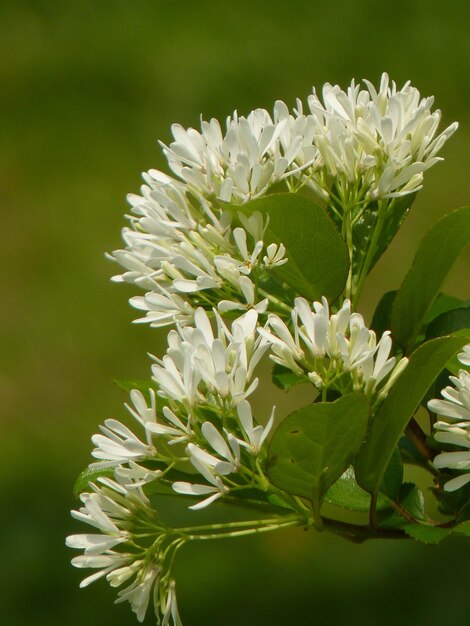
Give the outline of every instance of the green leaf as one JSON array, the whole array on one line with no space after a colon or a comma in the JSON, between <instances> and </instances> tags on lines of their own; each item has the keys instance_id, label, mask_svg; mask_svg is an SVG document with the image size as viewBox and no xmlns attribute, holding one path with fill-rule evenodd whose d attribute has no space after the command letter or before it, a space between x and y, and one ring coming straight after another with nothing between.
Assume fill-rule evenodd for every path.
<instances>
[{"instance_id":1,"label":"green leaf","mask_svg":"<svg viewBox=\"0 0 470 626\"><path fill-rule=\"evenodd\" d=\"M285 244L288 262L273 271L300 295L312 300L318 299L325 295L331 302L340 295L346 283L349 267L349 257L347 247L332 221L324 210L305 197L291 193L280 193L262 197L240 206L228 205L229 210L236 215L240 212L249 215L257 211L265 216L269 215L269 224L265 241Z\"/></svg>"},{"instance_id":2,"label":"green leaf","mask_svg":"<svg viewBox=\"0 0 470 626\"><path fill-rule=\"evenodd\" d=\"M442 528L435 526L420 524L409 524L402 527L406 533L411 537L425 544L437 544L451 534L452 530L447 528Z\"/></svg>"},{"instance_id":3,"label":"green leaf","mask_svg":"<svg viewBox=\"0 0 470 626\"><path fill-rule=\"evenodd\" d=\"M400 452L400 456L404 463L414 465L428 469L429 460L426 458L419 452L414 444L405 433L400 439L398 448ZM435 396L428 396L427 400L428 400ZM424 399L421 403L424 404Z\"/></svg>"},{"instance_id":4,"label":"green leaf","mask_svg":"<svg viewBox=\"0 0 470 626\"><path fill-rule=\"evenodd\" d=\"M403 481L403 466L399 450L397 447L394 451L386 469L380 489L380 491L391 499L394 500L398 499Z\"/></svg>"},{"instance_id":5,"label":"green leaf","mask_svg":"<svg viewBox=\"0 0 470 626\"><path fill-rule=\"evenodd\" d=\"M73 489L73 494L77 499L81 493L89 489L89 484L95 482L98 478L103 477L114 477L114 467L95 469L88 467L82 471L76 480Z\"/></svg>"},{"instance_id":6,"label":"green leaf","mask_svg":"<svg viewBox=\"0 0 470 626\"><path fill-rule=\"evenodd\" d=\"M438 504L438 510L444 515L456 518L457 522L464 522L470 519L470 484L464 485L464 487L452 492L445 491L436 487L432 490ZM441 483L442 483L456 475L449 473L447 474L442 471Z\"/></svg>"},{"instance_id":7,"label":"green leaf","mask_svg":"<svg viewBox=\"0 0 470 626\"><path fill-rule=\"evenodd\" d=\"M376 263L388 247L406 216L417 194L413 194L393 199L388 206L385 221L370 264L369 271L373 268ZM377 225L378 212L379 208L377 202L371 202L366 209L358 219L354 219L353 235L354 253L354 266L353 268L355 276L359 273L369 248L372 235ZM336 220L341 227L341 221L336 217Z\"/></svg>"},{"instance_id":8,"label":"green leaf","mask_svg":"<svg viewBox=\"0 0 470 626\"><path fill-rule=\"evenodd\" d=\"M371 269L388 247L402 224L408 213L416 197L416 193L414 194L406 195L393 200L388 209L385 222L377 248L372 262Z\"/></svg>"},{"instance_id":9,"label":"green leaf","mask_svg":"<svg viewBox=\"0 0 470 626\"><path fill-rule=\"evenodd\" d=\"M453 334L459 331L468 330L470 336L470 306L465 307L460 307L443 313L437 317L427 326L425 334L426 339Z\"/></svg>"},{"instance_id":10,"label":"green leaf","mask_svg":"<svg viewBox=\"0 0 470 626\"><path fill-rule=\"evenodd\" d=\"M424 322L427 325L439 316L451 310L470 305L470 301L463 301L460 299L450 295L440 292L426 315Z\"/></svg>"},{"instance_id":11,"label":"green leaf","mask_svg":"<svg viewBox=\"0 0 470 626\"><path fill-rule=\"evenodd\" d=\"M369 511L371 499L370 494L361 488L357 483L355 479L353 467L349 467L342 475L327 491L323 499L329 503L350 510L360 512L365 512ZM390 506L389 499L383 495L379 495L377 507L379 510Z\"/></svg>"},{"instance_id":12,"label":"green leaf","mask_svg":"<svg viewBox=\"0 0 470 626\"><path fill-rule=\"evenodd\" d=\"M289 369L281 365L276 363L273 367L272 372L272 379L274 384L279 388L283 390L287 391L291 388L297 384L308 381L308 378L304 376L300 376L296 374Z\"/></svg>"},{"instance_id":13,"label":"green leaf","mask_svg":"<svg viewBox=\"0 0 470 626\"><path fill-rule=\"evenodd\" d=\"M402 528L410 523L411 518L421 521L426 520L425 503L424 496L421 490L413 483L409 482L402 484L398 496L395 500L395 507L379 512L379 528Z\"/></svg>"},{"instance_id":14,"label":"green leaf","mask_svg":"<svg viewBox=\"0 0 470 626\"><path fill-rule=\"evenodd\" d=\"M279 426L272 438L268 452L268 473L273 483L292 494L302 496L312 501L317 510L324 494L340 477L349 466L363 440L367 426L370 405L364 395L353 393L344 396L332 403L315 403L301 409L288 416Z\"/></svg>"},{"instance_id":15,"label":"green leaf","mask_svg":"<svg viewBox=\"0 0 470 626\"><path fill-rule=\"evenodd\" d=\"M408 365L396 382L374 418L365 442L359 453L356 466L356 479L361 486L372 494L377 495L383 480L386 469L401 436L424 396L448 361L469 339L457 337L444 337L429 341L418 348L411 356Z\"/></svg>"},{"instance_id":16,"label":"green leaf","mask_svg":"<svg viewBox=\"0 0 470 626\"><path fill-rule=\"evenodd\" d=\"M452 530L453 533L465 535L470 537L470 521L466 521L466 522L461 523L454 527Z\"/></svg>"},{"instance_id":17,"label":"green leaf","mask_svg":"<svg viewBox=\"0 0 470 626\"><path fill-rule=\"evenodd\" d=\"M390 330L391 326L391 313L396 294L396 289L385 293L380 300L373 315L370 327L380 337L386 330Z\"/></svg>"},{"instance_id":18,"label":"green leaf","mask_svg":"<svg viewBox=\"0 0 470 626\"><path fill-rule=\"evenodd\" d=\"M454 211L441 218L428 233L423 240L417 252L412 265L396 295L392 313L392 333L395 339L404 347L410 347L419 333L430 309L439 292L441 285L456 259L470 240L470 206Z\"/></svg>"},{"instance_id":19,"label":"green leaf","mask_svg":"<svg viewBox=\"0 0 470 626\"><path fill-rule=\"evenodd\" d=\"M464 336L470 337L470 307L467 306L448 311L442 314L430 323L426 329L426 338L431 338L445 335ZM456 354L447 363L448 374L458 375L459 369L466 369L459 360ZM438 396L443 387L449 384L449 380L445 380L445 385L441 385L441 380L438 379L434 387L434 393L438 392Z\"/></svg>"}]
</instances>

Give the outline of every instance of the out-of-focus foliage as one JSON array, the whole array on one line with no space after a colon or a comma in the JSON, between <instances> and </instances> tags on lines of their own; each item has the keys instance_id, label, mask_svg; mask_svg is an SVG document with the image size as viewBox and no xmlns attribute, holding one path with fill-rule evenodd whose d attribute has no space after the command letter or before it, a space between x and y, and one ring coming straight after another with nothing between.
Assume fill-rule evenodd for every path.
<instances>
[{"instance_id":1,"label":"out-of-focus foliage","mask_svg":"<svg viewBox=\"0 0 470 626\"><path fill-rule=\"evenodd\" d=\"M444 210L468 203L470 187L468 182L470 51L468 3L457 0L445 6L436 0L384 3L369 0L326 2L291 0L229 3L201 2L9 0L0 7L0 178L2 225L0 240L1 323L0 328L0 549L2 566L1 621L9 626L128 625L134 620L127 607L111 605L112 592L104 584L79 592L80 573L72 569L62 540L77 526L69 517L73 480L87 461L91 435L106 416L122 416L124 395L111 379L146 377L145 351L160 352L165 334L129 325L128 290L108 283L113 269L102 253L118 246L127 192L138 190L140 170L164 166L155 139L168 140L171 122L197 126L200 114L222 118L236 108L242 113L280 98L289 103L325 81L347 83L352 77L376 80L384 69L400 84L410 78L424 95L435 94L446 124L458 119L462 126L443 151L445 162L431 171L402 231L371 276L362 309L372 311L384 283L398 287L423 233ZM334 538L293 531L260 539L190 547L178 562L183 617L191 626L232 625L275 626L288 623L334 625L440 624L452 617L453 626L465 623L467 555L451 538L433 550L420 545L372 543L359 547ZM468 253L453 270L445 291L468 299ZM279 416L287 414L284 393L274 389L260 404L265 408L276 398ZM436 590L434 575L443 572L438 596L430 602L430 589ZM389 600L401 596L399 607ZM450 562L453 576L444 575Z\"/></svg>"}]
</instances>

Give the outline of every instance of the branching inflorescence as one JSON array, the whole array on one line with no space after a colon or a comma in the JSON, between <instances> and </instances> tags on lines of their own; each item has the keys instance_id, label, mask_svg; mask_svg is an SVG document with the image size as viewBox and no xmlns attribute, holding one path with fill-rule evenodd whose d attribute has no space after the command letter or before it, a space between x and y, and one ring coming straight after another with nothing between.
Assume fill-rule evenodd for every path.
<instances>
[{"instance_id":1,"label":"branching inflorescence","mask_svg":"<svg viewBox=\"0 0 470 626\"><path fill-rule=\"evenodd\" d=\"M76 567L98 570L82 582L82 587L104 576L113 587L121 587L117 602L128 601L141 622L151 602L160 625L180 625L172 568L176 553L188 541L247 535L295 526L323 528L355 541L376 537L424 536L430 527L433 533L466 532L463 489L470 480L470 374L463 368L446 388L442 373L459 351L460 366L470 365L466 338L448 334L468 326L450 327L441 316L468 318L466 305L438 294L440 286L418 299L422 310L409 322L398 315L410 285L383 297L369 329L356 309L365 278L398 230L423 182L423 173L439 160L438 152L457 127L454 123L438 135L440 111L431 111L434 98L423 98L408 82L400 90L383 74L379 90L366 80L364 89L353 81L346 91L327 83L320 99L314 89L306 108L299 100L292 112L282 101L275 102L273 114L259 108L245 117L233 113L223 130L217 120L203 121L200 130L173 125L173 142L162 147L174 177L153 169L146 173L140 195L130 195L130 225L122 231L125 247L109 256L125 270L113 279L134 284L143 291L129 302L144 314L135 321L169 328L166 355L154 358L149 383L129 388L133 427L109 418L93 438L93 461L76 484L83 506L73 516L95 528L92 533L68 536L67 545L85 552L72 560ZM274 362L273 381L284 390L302 381L313 386L316 401L301 411L284 417L282 430L274 427L275 409L260 417L252 400L259 383L260 362L268 357ZM250 507L257 515L244 521L170 527L155 506L160 493L185 498L194 512L216 502ZM411 460L431 471L446 519L435 521L428 519L418 487L402 481L402 462ZM345 508L371 513L362 526L324 517L320 509L324 500ZM339 402L358 409L344 426L355 432L352 438L337 436L346 412L335 418ZM413 418L419 405L428 403L435 435L422 429ZM470 231L468 209L450 215L463 232ZM398 412L390 408L400 394L408 400ZM342 487L346 484L355 501L343 502ZM413 282L418 260L405 281Z\"/></svg>"}]
</instances>

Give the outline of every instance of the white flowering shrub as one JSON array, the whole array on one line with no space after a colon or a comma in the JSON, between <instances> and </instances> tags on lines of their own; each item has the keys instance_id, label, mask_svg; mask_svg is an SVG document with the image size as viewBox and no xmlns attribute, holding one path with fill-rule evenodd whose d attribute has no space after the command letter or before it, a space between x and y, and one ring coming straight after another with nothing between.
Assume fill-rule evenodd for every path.
<instances>
[{"instance_id":1,"label":"white flowering shrub","mask_svg":"<svg viewBox=\"0 0 470 626\"><path fill-rule=\"evenodd\" d=\"M173 142L162 147L173 175L152 170L145 174L140 195L130 195L129 226L123 230L124 247L109 256L122 268L114 280L132 283L139 291L129 302L139 311L137 322L168 328L166 354L154 356L149 381L123 385L130 394L127 423L108 418L93 439L93 461L77 481L76 490L83 505L72 515L92 529L67 537L68 546L82 551L72 565L95 570L82 583L82 587L102 577L119 590L117 602L128 601L140 622L152 605L159 625L180 625L172 568L176 554L188 542L235 537L296 526L328 531L358 543L373 538L412 538L434 544L452 533L470 535L470 305L440 292L445 275L470 238L470 207L446 214L426 235L399 290L385 292L368 327L357 309L365 278L395 236L423 183L424 172L442 159L437 155L458 124L438 132L440 113L408 83L399 90L384 73L379 88L352 83L346 91L328 84L292 109L276 101L272 114L259 108L245 117L233 114L223 128L217 120L203 121L200 130L173 125ZM258 415L254 401L259 382L260 362L271 359L273 383L285 390L303 382L313 387L314 402L288 415ZM403 477L403 464L415 464L427 471L440 514L431 519L421 490ZM155 507L160 493L184 500L195 518L191 526L169 526L163 506ZM240 521L219 522L218 510L228 504L253 512ZM364 514L362 523L345 522L341 509ZM197 511L211 506L215 523L199 522ZM324 514L323 503L335 505L338 517Z\"/></svg>"}]
</instances>

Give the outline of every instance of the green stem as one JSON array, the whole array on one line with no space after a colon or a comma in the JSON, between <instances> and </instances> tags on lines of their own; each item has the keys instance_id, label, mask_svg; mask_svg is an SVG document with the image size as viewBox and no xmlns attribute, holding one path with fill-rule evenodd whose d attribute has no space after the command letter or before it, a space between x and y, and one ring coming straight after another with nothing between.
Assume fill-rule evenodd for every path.
<instances>
[{"instance_id":1,"label":"green stem","mask_svg":"<svg viewBox=\"0 0 470 626\"><path fill-rule=\"evenodd\" d=\"M233 529L233 528L237 529L249 527L263 526L275 524L283 523L287 520L291 522L299 519L299 517L287 516L283 518L278 517L274 518L257 520L248 520L236 522L220 523L174 529L178 532L185 533L193 533L199 531Z\"/></svg>"},{"instance_id":2,"label":"green stem","mask_svg":"<svg viewBox=\"0 0 470 626\"><path fill-rule=\"evenodd\" d=\"M431 449L429 449L426 443L426 436L419 425L414 418L413 418L406 428L405 432L414 447L420 455L425 463L424 467L435 476L439 475L439 473L432 464L433 459L435 455Z\"/></svg>"},{"instance_id":3,"label":"green stem","mask_svg":"<svg viewBox=\"0 0 470 626\"><path fill-rule=\"evenodd\" d=\"M291 310L291 308L279 299L266 291L260 287L258 290L259 294L264 297L269 299L269 300L273 305L277 307L282 311L288 313L290 316Z\"/></svg>"},{"instance_id":4,"label":"green stem","mask_svg":"<svg viewBox=\"0 0 470 626\"><path fill-rule=\"evenodd\" d=\"M323 517L324 528L329 531L355 543L362 543L367 540L372 539L409 539L408 535L401 529L389 529L371 528L368 526L363 526L340 521Z\"/></svg>"},{"instance_id":5,"label":"green stem","mask_svg":"<svg viewBox=\"0 0 470 626\"><path fill-rule=\"evenodd\" d=\"M304 519L297 518L289 522L280 523L241 530L239 530L227 533L218 533L195 535L187 535L187 540L206 540L224 538L233 538L274 531L279 529L302 525L306 525Z\"/></svg>"},{"instance_id":6,"label":"green stem","mask_svg":"<svg viewBox=\"0 0 470 626\"><path fill-rule=\"evenodd\" d=\"M346 285L345 290L345 298L350 299L352 294L353 286L353 258L354 250L352 232L351 211L349 207L347 207L344 214L343 227L344 232L343 235L345 239L348 249L349 255L349 271Z\"/></svg>"}]
</instances>

